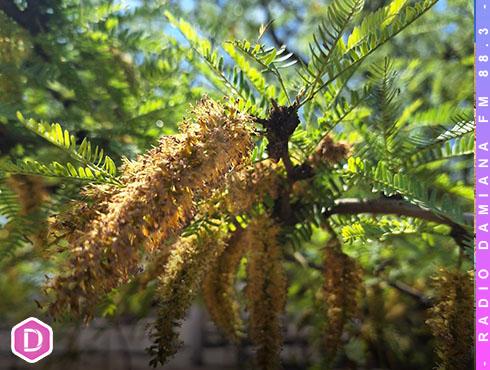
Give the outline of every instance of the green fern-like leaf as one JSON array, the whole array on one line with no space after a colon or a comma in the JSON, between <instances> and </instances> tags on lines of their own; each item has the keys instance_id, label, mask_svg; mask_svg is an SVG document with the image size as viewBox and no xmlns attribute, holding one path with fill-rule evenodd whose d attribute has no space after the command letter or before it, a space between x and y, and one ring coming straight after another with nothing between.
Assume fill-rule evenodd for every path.
<instances>
[{"instance_id":1,"label":"green fern-like leaf","mask_svg":"<svg viewBox=\"0 0 490 370\"><path fill-rule=\"evenodd\" d=\"M365 140L357 146L357 154L375 161L381 158L389 158L390 162L395 162L399 155L401 150L405 144L405 137L400 134L400 128L398 122L401 113L401 104L398 98L400 91L395 83L397 74L393 67L392 61L388 58L385 58L383 63L370 67L370 79L372 82L372 87L370 90L373 110L365 125L358 128Z\"/></svg>"},{"instance_id":2,"label":"green fern-like leaf","mask_svg":"<svg viewBox=\"0 0 490 370\"><path fill-rule=\"evenodd\" d=\"M341 227L341 233L343 241L347 243L352 243L358 241L365 243L371 240L375 240L384 241L391 238L424 233L434 233L434 227L429 226L427 223L417 219L386 216L378 217L369 217L359 216L355 222L351 222ZM450 230L443 230L447 233Z\"/></svg>"},{"instance_id":3,"label":"green fern-like leaf","mask_svg":"<svg viewBox=\"0 0 490 370\"><path fill-rule=\"evenodd\" d=\"M364 5L364 0L334 0L327 9L327 19L318 27L318 34L313 34L314 42L310 47L312 58L306 70L309 76L303 78L307 81L307 87L309 91L310 97L316 93L316 87L323 84L322 77L329 68L329 64L335 53L344 48L342 37L347 28L350 24L355 16L361 11ZM337 55L338 59L341 56Z\"/></svg>"},{"instance_id":4,"label":"green fern-like leaf","mask_svg":"<svg viewBox=\"0 0 490 370\"><path fill-rule=\"evenodd\" d=\"M468 132L456 138L444 141L440 141L436 144L431 145L425 149L419 151L411 157L410 156L409 162L411 166L415 167L432 162L443 160L447 160L456 157L472 155L474 154L474 132Z\"/></svg>"},{"instance_id":5,"label":"green fern-like leaf","mask_svg":"<svg viewBox=\"0 0 490 370\"><path fill-rule=\"evenodd\" d=\"M346 46L346 50L352 49L361 44L370 35L386 28L395 21L397 16L407 4L408 0L394 0L387 5L370 14L364 16L361 23L358 26L354 27L347 40Z\"/></svg>"},{"instance_id":6,"label":"green fern-like leaf","mask_svg":"<svg viewBox=\"0 0 490 370\"><path fill-rule=\"evenodd\" d=\"M34 174L50 176L56 176L71 177L83 179L103 179L107 182L118 183L117 176L117 169L113 160L107 155L105 155L103 150L97 146L93 147L91 143L85 138L80 145L77 145L75 136L71 134L58 123L49 124L44 122L38 122L32 119L26 120L19 111L17 115L20 122L27 128L36 134L67 153L73 158L84 165L84 167L75 168L72 164L68 163L64 166L56 162L45 165L33 160L25 160L16 164L8 163L1 166L5 171L12 172Z\"/></svg>"},{"instance_id":7,"label":"green fern-like leaf","mask_svg":"<svg viewBox=\"0 0 490 370\"><path fill-rule=\"evenodd\" d=\"M247 55L267 71L277 76L279 75L278 70L287 68L295 65L298 61L293 58L293 53L288 53L285 45L278 49L274 47L267 47L261 44L252 44L246 40L242 41L237 40L233 43L240 51Z\"/></svg>"},{"instance_id":8,"label":"green fern-like leaf","mask_svg":"<svg viewBox=\"0 0 490 370\"><path fill-rule=\"evenodd\" d=\"M263 73L251 65L248 61L237 49L233 43L228 42L223 45L224 50L230 55L240 69L246 76L259 95L262 99L258 104L263 110L264 114L267 111L268 103L271 99L276 99L276 90L274 85L268 83Z\"/></svg>"},{"instance_id":9,"label":"green fern-like leaf","mask_svg":"<svg viewBox=\"0 0 490 370\"><path fill-rule=\"evenodd\" d=\"M311 193L300 200L302 201L297 203L293 206L295 218L299 221L294 226L287 228L285 233L286 237L286 241L296 248L300 248L303 242L310 240L313 233L313 227L321 227L324 221L324 217L323 212L334 205L334 201L342 195L348 188L344 178L337 172L324 171L320 170L313 179Z\"/></svg>"},{"instance_id":10,"label":"green fern-like leaf","mask_svg":"<svg viewBox=\"0 0 490 370\"><path fill-rule=\"evenodd\" d=\"M454 123L450 126L443 124L434 124L437 120L429 121L433 124L422 124L419 130L409 136L408 138L413 147L410 154L414 155L421 151L430 150L448 141L460 138L474 132L475 124L470 114L458 114L450 119ZM416 116L414 124L419 123L420 115L418 120Z\"/></svg>"},{"instance_id":11,"label":"green fern-like leaf","mask_svg":"<svg viewBox=\"0 0 490 370\"><path fill-rule=\"evenodd\" d=\"M293 53L288 53L285 45L278 49L271 47L266 47L261 44L252 45L250 42L246 41L235 41L233 44L235 48L250 58L262 68L262 72L269 72L275 77L280 85L289 104L291 103L286 85L286 84L280 70L290 67L296 64L297 60L293 58Z\"/></svg>"},{"instance_id":12,"label":"green fern-like leaf","mask_svg":"<svg viewBox=\"0 0 490 370\"><path fill-rule=\"evenodd\" d=\"M194 28L189 23L182 19L176 19L170 12L166 11L165 15L171 24L180 31L189 43L193 51L205 61L214 74L221 82L225 86L226 91L230 91L236 96L240 98L240 104L239 108L254 114L258 113L262 110L256 104L256 97L253 93L253 89L247 80L245 73L237 66L231 69L226 67L224 58L213 48L210 41L200 36Z\"/></svg>"},{"instance_id":13,"label":"green fern-like leaf","mask_svg":"<svg viewBox=\"0 0 490 370\"><path fill-rule=\"evenodd\" d=\"M0 162L0 169L8 173L28 175L33 175L64 178L96 183L119 183L114 176L107 176L105 172L100 171L96 169L91 170L91 166L80 166L76 167L71 163L62 164L55 161L45 164L39 162L33 159L28 158L14 162L8 160L4 160Z\"/></svg>"},{"instance_id":14,"label":"green fern-like leaf","mask_svg":"<svg viewBox=\"0 0 490 370\"><path fill-rule=\"evenodd\" d=\"M312 99L318 92L352 68L357 68L367 57L410 25L424 14L435 4L438 0L423 0L411 6L401 6L405 2L396 0L382 10L371 16L367 16L364 22L352 31L348 39L347 45L343 42L342 37L333 32L326 32L321 29L315 37L315 41L311 48L312 52L312 60L306 69L306 73L302 76L305 81L305 87L308 92L302 104ZM346 12L347 6L343 5L343 10L332 10L331 22L337 24L336 29L342 36L344 28L342 21L346 20L350 24L351 18L347 17L351 12ZM349 1L350 6L355 8L357 2ZM344 4L344 1L338 3Z\"/></svg>"},{"instance_id":15,"label":"green fern-like leaf","mask_svg":"<svg viewBox=\"0 0 490 370\"><path fill-rule=\"evenodd\" d=\"M365 102L370 97L371 93L370 86L368 85L360 91L352 91L346 96L339 97L323 110L323 115L319 118L318 122L322 135L320 139L322 138L332 130Z\"/></svg>"}]
</instances>

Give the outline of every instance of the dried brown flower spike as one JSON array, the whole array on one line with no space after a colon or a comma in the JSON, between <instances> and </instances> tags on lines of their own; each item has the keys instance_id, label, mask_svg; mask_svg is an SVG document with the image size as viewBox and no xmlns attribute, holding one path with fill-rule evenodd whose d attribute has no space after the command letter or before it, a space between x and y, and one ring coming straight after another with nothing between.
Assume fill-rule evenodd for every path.
<instances>
[{"instance_id":1,"label":"dried brown flower spike","mask_svg":"<svg viewBox=\"0 0 490 370\"><path fill-rule=\"evenodd\" d=\"M229 240L222 255L217 260L216 267L209 272L204 279L202 288L204 300L209 313L213 321L226 337L235 343L239 342L242 335L243 325L240 315L239 305L235 288L237 273L240 263L246 252L249 246L246 242L248 239L246 235L247 230L238 229Z\"/></svg>"},{"instance_id":2,"label":"dried brown flower spike","mask_svg":"<svg viewBox=\"0 0 490 370\"><path fill-rule=\"evenodd\" d=\"M436 340L436 352L440 360L437 368L441 370L452 370L469 369L473 368L474 308L473 291L474 279L473 272L451 271L441 269L438 274L434 279L436 291L436 303L429 311L429 318L427 322Z\"/></svg>"},{"instance_id":3,"label":"dried brown flower spike","mask_svg":"<svg viewBox=\"0 0 490 370\"><path fill-rule=\"evenodd\" d=\"M323 292L324 291L326 306L326 321L325 344L327 362L328 361L332 362L341 344L341 337L345 326L348 321L354 317L357 312L358 308L359 288L362 283L362 270L355 260L344 253L338 240L334 237L328 243L325 249L324 284Z\"/></svg>"},{"instance_id":4,"label":"dried brown flower spike","mask_svg":"<svg viewBox=\"0 0 490 370\"><path fill-rule=\"evenodd\" d=\"M309 161L313 167L317 167L321 166L330 165L330 166L336 164L345 159L348 155L350 148L346 143L339 142L335 142L330 135L326 135L321 141L315 150L315 152L310 156Z\"/></svg>"},{"instance_id":5,"label":"dried brown flower spike","mask_svg":"<svg viewBox=\"0 0 490 370\"><path fill-rule=\"evenodd\" d=\"M252 206L257 203L263 201L266 196L276 199L278 195L280 186L281 178L278 172L278 166L272 160L264 160L245 167L242 170L233 172L228 175L226 186L226 194L222 197L223 211L227 212L234 215L249 211Z\"/></svg>"},{"instance_id":6,"label":"dried brown flower spike","mask_svg":"<svg viewBox=\"0 0 490 370\"><path fill-rule=\"evenodd\" d=\"M256 348L256 359L257 369L271 370L280 368L280 355L283 339L281 322L285 307L287 296L287 285L285 273L282 263L282 251L277 239L280 229L270 215L264 214L253 219L247 228L247 235L249 250L247 269L247 281L246 292L248 310L250 315L250 337Z\"/></svg>"},{"instance_id":7,"label":"dried brown flower spike","mask_svg":"<svg viewBox=\"0 0 490 370\"><path fill-rule=\"evenodd\" d=\"M7 180L9 187L17 194L21 207L21 213L25 216L37 210L48 198L48 193L46 187L46 185L41 177L37 176L17 175L12 175Z\"/></svg>"},{"instance_id":8,"label":"dried brown flower spike","mask_svg":"<svg viewBox=\"0 0 490 370\"><path fill-rule=\"evenodd\" d=\"M45 183L40 176L18 175L11 175L7 181L8 186L16 193L20 206L20 216L27 216L26 220L27 220L34 215L39 213L41 207L49 198L49 194ZM37 218L36 224L30 222L33 232L26 237L32 242L34 247L40 250L42 246L44 246L47 240L48 227L46 219L41 219Z\"/></svg>"},{"instance_id":9,"label":"dried brown flower spike","mask_svg":"<svg viewBox=\"0 0 490 370\"><path fill-rule=\"evenodd\" d=\"M158 317L151 329L150 335L153 341L153 345L149 347L148 351L152 357L150 365L154 366L165 363L169 357L175 354L180 345L176 329L198 292L199 287L204 277L213 267L225 248L226 229L223 224L219 226L200 230L197 235L181 238L173 245L163 272L159 278L159 284L157 292L159 303Z\"/></svg>"},{"instance_id":10,"label":"dried brown flower spike","mask_svg":"<svg viewBox=\"0 0 490 370\"><path fill-rule=\"evenodd\" d=\"M252 144L250 133L251 119L233 108L229 109L205 97L193 110L190 116L180 127L181 134L162 138L158 146L150 150L135 161L124 166L122 179L123 187L114 187L102 206L96 203L96 216L72 237L72 254L66 274L58 276L50 285L55 294L55 299L49 309L54 316L67 310L89 318L100 296L130 279L137 270L143 245L150 250L164 247L164 242L168 237L177 234L195 215L195 202L219 186L223 176L232 168L247 161Z\"/></svg>"}]
</instances>

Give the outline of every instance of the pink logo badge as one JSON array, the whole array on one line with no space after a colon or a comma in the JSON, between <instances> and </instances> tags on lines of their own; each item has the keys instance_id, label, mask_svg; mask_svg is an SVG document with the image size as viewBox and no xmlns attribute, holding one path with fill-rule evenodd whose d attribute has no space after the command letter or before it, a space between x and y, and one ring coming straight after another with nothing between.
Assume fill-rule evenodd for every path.
<instances>
[{"instance_id":1,"label":"pink logo badge","mask_svg":"<svg viewBox=\"0 0 490 370\"><path fill-rule=\"evenodd\" d=\"M49 355L53 349L53 332L51 327L43 322L33 317L24 320L13 327L11 331L11 349L13 353L22 359L30 363L34 363Z\"/></svg>"}]
</instances>

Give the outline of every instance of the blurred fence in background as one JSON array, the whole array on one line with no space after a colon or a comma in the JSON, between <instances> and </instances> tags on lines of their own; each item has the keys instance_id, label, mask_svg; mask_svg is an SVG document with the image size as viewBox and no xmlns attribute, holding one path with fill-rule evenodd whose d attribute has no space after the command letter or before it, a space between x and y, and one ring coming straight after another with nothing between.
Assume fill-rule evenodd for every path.
<instances>
[{"instance_id":1,"label":"blurred fence in background","mask_svg":"<svg viewBox=\"0 0 490 370\"><path fill-rule=\"evenodd\" d=\"M10 327L0 325L0 370L13 370L30 368L48 370L135 370L148 369L149 356L144 349L150 345L147 330L150 320L131 322L115 322L97 319L88 327L67 327L57 330L54 326L54 350L51 355L35 364L28 364L11 353L10 348ZM205 310L198 306L193 306L180 330L184 346L171 362L163 368L167 370L219 370L250 369L251 353L247 344L238 347L225 341L210 321ZM285 362L285 369L305 369L305 360L308 356L308 345L305 339L294 333L292 329L288 331L283 353Z\"/></svg>"}]
</instances>

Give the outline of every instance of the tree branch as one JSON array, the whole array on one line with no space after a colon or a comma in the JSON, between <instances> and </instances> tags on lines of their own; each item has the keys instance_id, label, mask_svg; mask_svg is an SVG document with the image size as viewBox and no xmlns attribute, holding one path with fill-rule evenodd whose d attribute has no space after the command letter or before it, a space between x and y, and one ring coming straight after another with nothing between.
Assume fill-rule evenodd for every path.
<instances>
[{"instance_id":1,"label":"tree branch","mask_svg":"<svg viewBox=\"0 0 490 370\"><path fill-rule=\"evenodd\" d=\"M449 226L461 226L444 217L438 215L427 209L422 208L407 202L403 200L386 198L372 199L345 198L347 199L337 199L333 208L325 213L327 217L334 214L360 214L364 213L377 214L391 214L417 218L448 225ZM470 214L465 213L464 216L470 223L474 217Z\"/></svg>"},{"instance_id":2,"label":"tree branch","mask_svg":"<svg viewBox=\"0 0 490 370\"><path fill-rule=\"evenodd\" d=\"M416 300L422 308L426 309L431 308L433 304L432 300L421 292L405 283L401 281L394 281L388 280L387 283L389 286L410 297Z\"/></svg>"},{"instance_id":3,"label":"tree branch","mask_svg":"<svg viewBox=\"0 0 490 370\"><path fill-rule=\"evenodd\" d=\"M362 199L349 198L336 200L333 208L323 213L327 218L334 214L360 214L364 213L373 214L391 214L401 216L407 216L447 225L451 227L451 236L462 249L466 246L466 241L473 238L472 234L459 224L445 217L438 215L427 209L422 208L399 199L382 198L376 199ZM466 213L462 216L470 225L473 221L473 215L470 213Z\"/></svg>"}]
</instances>

